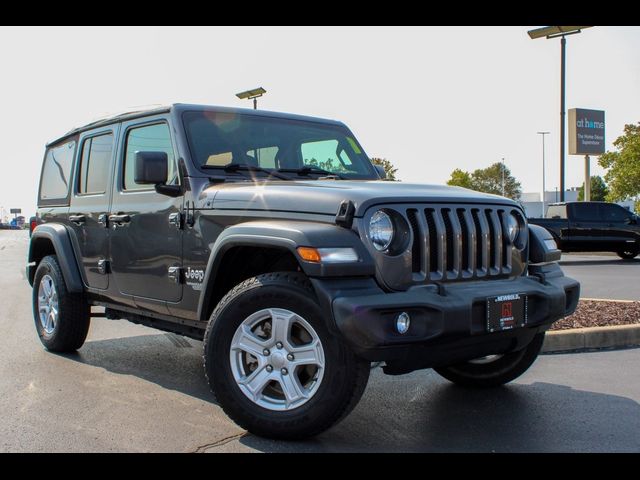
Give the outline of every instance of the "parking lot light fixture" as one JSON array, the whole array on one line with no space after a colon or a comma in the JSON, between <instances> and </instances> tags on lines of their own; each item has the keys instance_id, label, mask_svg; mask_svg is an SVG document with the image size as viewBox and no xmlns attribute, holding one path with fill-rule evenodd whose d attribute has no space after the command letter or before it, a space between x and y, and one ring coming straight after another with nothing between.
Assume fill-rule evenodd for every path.
<instances>
[{"instance_id":1,"label":"parking lot light fixture","mask_svg":"<svg viewBox=\"0 0 640 480\"><path fill-rule=\"evenodd\" d=\"M246 99L253 100L253 108L257 110L257 99L267 92L266 91L265 88L259 87L254 89L241 92L235 95L241 99Z\"/></svg>"},{"instance_id":2,"label":"parking lot light fixture","mask_svg":"<svg viewBox=\"0 0 640 480\"><path fill-rule=\"evenodd\" d=\"M536 29L527 32L531 39L545 38L549 39L561 37L561 107L560 138L560 201L564 201L565 189L565 179L564 175L565 167L565 118L566 114L565 107L565 78L566 36L581 33L582 29L590 28L592 26L547 26Z\"/></svg>"}]
</instances>

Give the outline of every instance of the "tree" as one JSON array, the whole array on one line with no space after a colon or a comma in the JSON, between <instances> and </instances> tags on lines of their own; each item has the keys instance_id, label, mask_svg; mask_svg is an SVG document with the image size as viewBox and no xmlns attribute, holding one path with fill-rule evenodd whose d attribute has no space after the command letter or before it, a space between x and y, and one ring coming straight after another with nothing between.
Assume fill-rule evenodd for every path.
<instances>
[{"instance_id":1,"label":"tree","mask_svg":"<svg viewBox=\"0 0 640 480\"><path fill-rule=\"evenodd\" d=\"M477 169L471 173L469 173L460 169L456 169L452 172L451 177L447 182L448 185L459 186L486 193L499 195L503 195L503 177L504 179L504 196L514 199L520 198L521 190L521 185L516 178L512 176L510 170L500 162L497 162L484 169Z\"/></svg>"},{"instance_id":2,"label":"tree","mask_svg":"<svg viewBox=\"0 0 640 480\"><path fill-rule=\"evenodd\" d=\"M624 134L617 138L613 144L617 151L608 151L600 156L598 161L599 165L609 170L604 176L609 188L609 192L606 199L613 202L633 198L637 199L640 195L640 121L637 125L631 124L626 124L624 128ZM640 208L636 200L636 209Z\"/></svg>"},{"instance_id":3,"label":"tree","mask_svg":"<svg viewBox=\"0 0 640 480\"><path fill-rule=\"evenodd\" d=\"M311 158L308 162L309 165L317 167L330 172L340 173L349 171L338 161L335 165L333 159L329 158L325 161L319 161L315 158Z\"/></svg>"},{"instance_id":4,"label":"tree","mask_svg":"<svg viewBox=\"0 0 640 480\"><path fill-rule=\"evenodd\" d=\"M390 161L385 158L374 158L376 157L370 159L374 165L378 165L383 167L386 173L386 180L397 181L396 175L397 169Z\"/></svg>"},{"instance_id":5,"label":"tree","mask_svg":"<svg viewBox=\"0 0 640 480\"><path fill-rule=\"evenodd\" d=\"M456 169L451 173L451 177L447 184L449 185L458 186L470 189L474 189L473 179L469 173L460 169Z\"/></svg>"},{"instance_id":6,"label":"tree","mask_svg":"<svg viewBox=\"0 0 640 480\"><path fill-rule=\"evenodd\" d=\"M590 180L590 201L605 201L609 192L609 190L603 179L599 176L593 176ZM577 201L584 201L584 181L583 184L578 190L578 194Z\"/></svg>"}]
</instances>

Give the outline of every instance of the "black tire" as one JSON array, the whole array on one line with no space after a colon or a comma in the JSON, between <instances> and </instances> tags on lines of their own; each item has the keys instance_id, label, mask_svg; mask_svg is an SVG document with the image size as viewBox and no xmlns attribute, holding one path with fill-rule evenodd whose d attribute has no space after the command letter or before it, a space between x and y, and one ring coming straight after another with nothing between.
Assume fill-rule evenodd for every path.
<instances>
[{"instance_id":1,"label":"black tire","mask_svg":"<svg viewBox=\"0 0 640 480\"><path fill-rule=\"evenodd\" d=\"M243 428L259 436L277 439L299 439L314 436L329 428L342 419L357 405L367 385L371 363L358 358L337 338L329 333L309 280L300 273L283 272L264 274L244 281L231 290L218 304L210 318L204 339L204 368L208 382L217 400L227 415ZM243 394L235 380L231 369L230 350L232 339L239 325L252 314L266 308L283 308L300 315L312 326L321 341L324 352L325 368L322 380L313 396L303 404L290 410L274 411L259 405Z\"/></svg>"},{"instance_id":2,"label":"black tire","mask_svg":"<svg viewBox=\"0 0 640 480\"><path fill-rule=\"evenodd\" d=\"M631 260L638 256L640 252L640 251L636 250L624 250L616 252L619 257L625 260Z\"/></svg>"},{"instance_id":3,"label":"black tire","mask_svg":"<svg viewBox=\"0 0 640 480\"><path fill-rule=\"evenodd\" d=\"M544 342L545 332L536 335L527 347L521 350L503 355L495 360L488 363L474 363L468 362L454 366L440 367L433 369L439 374L448 380L461 386L479 388L487 388L500 386L514 380L525 372L536 360Z\"/></svg>"},{"instance_id":4,"label":"black tire","mask_svg":"<svg viewBox=\"0 0 640 480\"><path fill-rule=\"evenodd\" d=\"M32 298L33 311L36 329L41 342L49 350L55 352L71 352L81 348L87 336L90 324L90 308L82 294L68 293L56 255L51 255L43 258L37 268L34 279ZM57 295L58 307L58 319L51 333L47 333L39 317L38 300L39 289L42 280L47 274L51 279Z\"/></svg>"}]
</instances>

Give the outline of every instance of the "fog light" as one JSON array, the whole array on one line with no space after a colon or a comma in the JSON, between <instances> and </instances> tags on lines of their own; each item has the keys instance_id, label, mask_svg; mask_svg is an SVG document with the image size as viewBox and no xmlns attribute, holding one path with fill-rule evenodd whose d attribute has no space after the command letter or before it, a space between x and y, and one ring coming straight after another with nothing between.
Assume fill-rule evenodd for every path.
<instances>
[{"instance_id":1,"label":"fog light","mask_svg":"<svg viewBox=\"0 0 640 480\"><path fill-rule=\"evenodd\" d=\"M405 334L408 330L410 326L410 317L408 313L404 312L402 312L397 316L396 321L396 327L397 331L401 334Z\"/></svg>"}]
</instances>

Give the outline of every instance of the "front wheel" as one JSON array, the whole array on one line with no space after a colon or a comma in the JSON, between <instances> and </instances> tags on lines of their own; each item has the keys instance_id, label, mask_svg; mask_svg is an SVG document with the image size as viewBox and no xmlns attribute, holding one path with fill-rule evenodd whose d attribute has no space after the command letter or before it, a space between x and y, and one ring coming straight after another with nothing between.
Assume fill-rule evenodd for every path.
<instances>
[{"instance_id":1,"label":"front wheel","mask_svg":"<svg viewBox=\"0 0 640 480\"><path fill-rule=\"evenodd\" d=\"M369 377L369 363L356 357L340 340L330 334L309 282L303 274L283 272L261 275L242 282L224 297L213 312L204 339L204 367L210 386L223 410L240 426L259 436L282 439L295 439L317 435L342 419L355 407L363 393Z\"/></svg>"},{"instance_id":2,"label":"front wheel","mask_svg":"<svg viewBox=\"0 0 640 480\"><path fill-rule=\"evenodd\" d=\"M514 380L525 372L535 361L543 345L545 333L543 332L536 335L526 348L507 354L486 356L456 365L433 369L442 376L452 382L462 386L483 388L500 386Z\"/></svg>"}]
</instances>

